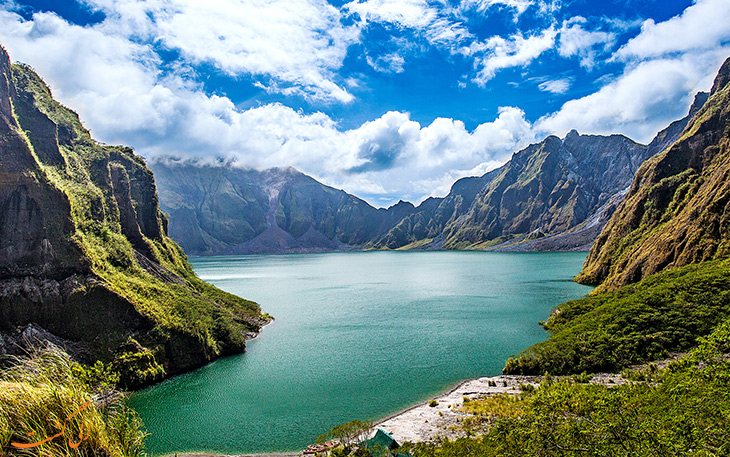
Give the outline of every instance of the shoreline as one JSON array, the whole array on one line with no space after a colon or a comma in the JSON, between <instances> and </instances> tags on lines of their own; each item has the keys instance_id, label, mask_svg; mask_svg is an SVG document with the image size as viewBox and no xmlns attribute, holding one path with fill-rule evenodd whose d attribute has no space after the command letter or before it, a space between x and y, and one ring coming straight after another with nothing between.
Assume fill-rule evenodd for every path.
<instances>
[{"instance_id":1,"label":"shoreline","mask_svg":"<svg viewBox=\"0 0 730 457\"><path fill-rule=\"evenodd\" d=\"M490 377L482 377L467 379L457 383L449 389L427 400L413 405L373 422L373 435L379 427L393 436L400 445L405 441L422 441L435 438L433 427L423 427L424 424L436 425L435 419L441 419L446 418L443 425L449 426L456 422L454 417L462 415L452 408L463 402L463 396L476 397L486 395L493 395L505 392L516 394L520 393L519 384L535 384L536 376L516 376L498 375ZM158 457L295 457L303 455L301 450L297 452L282 452L251 454L220 454L204 452L180 452L162 455ZM431 408L428 403L433 399L437 400L439 405ZM439 417L439 412L443 414L447 409L450 414ZM410 435L418 435L413 439L403 439ZM493 381L498 386L489 386L489 381ZM502 381L507 381L507 386L502 385ZM442 430L452 432L454 430ZM434 422L427 420L431 418Z\"/></svg>"}]
</instances>

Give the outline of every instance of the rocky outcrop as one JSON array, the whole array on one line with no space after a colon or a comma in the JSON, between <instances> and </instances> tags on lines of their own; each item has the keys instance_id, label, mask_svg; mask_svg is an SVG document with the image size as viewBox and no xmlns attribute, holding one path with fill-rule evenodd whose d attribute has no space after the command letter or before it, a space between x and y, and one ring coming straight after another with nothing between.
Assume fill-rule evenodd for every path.
<instances>
[{"instance_id":1,"label":"rocky outcrop","mask_svg":"<svg viewBox=\"0 0 730 457\"><path fill-rule=\"evenodd\" d=\"M96 359L112 361L124 372L124 360L136 363L129 371L130 387L199 366L223 354L243 351L246 341L265 321L256 304L225 293L197 279L180 248L167 237L167 221L159 209L153 174L130 148L100 145L91 138L76 114L54 101L47 86L28 66L11 65L8 55L0 48L0 328L5 348L18 328L39 328L58 339L81 347L88 361ZM130 340L144 349L139 353L128 354ZM134 376L136 368L155 376Z\"/></svg>"},{"instance_id":2,"label":"rocky outcrop","mask_svg":"<svg viewBox=\"0 0 730 457\"><path fill-rule=\"evenodd\" d=\"M634 178L629 192L595 243L577 280L589 284L601 284L600 289L611 289L637 281L661 270L729 256L730 249L730 58L721 68L706 104L697 112L678 140L670 147L644 164Z\"/></svg>"}]
</instances>

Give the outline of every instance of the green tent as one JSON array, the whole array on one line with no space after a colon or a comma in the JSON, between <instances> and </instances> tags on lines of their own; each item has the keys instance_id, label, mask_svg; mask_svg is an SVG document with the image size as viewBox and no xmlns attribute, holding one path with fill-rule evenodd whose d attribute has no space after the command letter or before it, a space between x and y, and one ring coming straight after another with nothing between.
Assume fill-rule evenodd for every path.
<instances>
[{"instance_id":1,"label":"green tent","mask_svg":"<svg viewBox=\"0 0 730 457\"><path fill-rule=\"evenodd\" d=\"M378 429L374 437L359 444L359 447L368 451L372 456L379 457L389 457L397 453L392 452L400 447L393 437L381 429Z\"/></svg>"}]
</instances>

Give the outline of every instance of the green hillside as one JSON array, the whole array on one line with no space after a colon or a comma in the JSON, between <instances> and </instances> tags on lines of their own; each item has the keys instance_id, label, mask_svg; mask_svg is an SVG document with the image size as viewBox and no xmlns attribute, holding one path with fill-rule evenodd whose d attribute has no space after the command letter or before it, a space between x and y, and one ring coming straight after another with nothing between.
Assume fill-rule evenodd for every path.
<instances>
[{"instance_id":1,"label":"green hillside","mask_svg":"<svg viewBox=\"0 0 730 457\"><path fill-rule=\"evenodd\" d=\"M257 304L219 290L195 277L183 251L167 236L167 220L159 209L154 177L141 158L125 147L103 145L93 140L74 112L54 101L49 89L28 65L11 65L4 49L0 53L0 263L0 331L12 336L20 326L33 323L70 343L80 343L79 357L114 362L127 385L136 386L159 380L165 376L197 367L223 354L244 351L246 339L256 333L265 321Z\"/></svg>"}]
</instances>

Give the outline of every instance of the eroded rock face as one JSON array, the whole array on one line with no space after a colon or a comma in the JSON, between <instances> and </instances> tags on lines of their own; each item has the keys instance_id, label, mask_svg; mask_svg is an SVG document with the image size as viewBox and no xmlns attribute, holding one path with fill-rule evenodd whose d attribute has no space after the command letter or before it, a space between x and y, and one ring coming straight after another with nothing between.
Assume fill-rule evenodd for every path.
<instances>
[{"instance_id":1,"label":"eroded rock face","mask_svg":"<svg viewBox=\"0 0 730 457\"><path fill-rule=\"evenodd\" d=\"M26 185L19 185L0 205L0 259L7 265L16 265L20 267L45 264L53 259L53 250L46 233L45 222L41 208L38 204L29 194Z\"/></svg>"},{"instance_id":2,"label":"eroded rock face","mask_svg":"<svg viewBox=\"0 0 730 457\"><path fill-rule=\"evenodd\" d=\"M728 256L730 252L730 75L730 58L721 68L707 103L694 117L682 134L681 138L665 151L645 163L636 174L628 194L597 240L577 280L591 284L602 284L602 288L609 289L637 281L661 270Z\"/></svg>"},{"instance_id":3,"label":"eroded rock face","mask_svg":"<svg viewBox=\"0 0 730 457\"><path fill-rule=\"evenodd\" d=\"M89 359L122 360L119 348L132 339L146 348L139 354L132 354L128 359L152 361L159 369L150 377L135 378L134 386L201 365L225 353L242 352L246 337L262 325L260 310L256 304L219 291L196 278L182 251L167 236L165 218L159 210L154 178L142 159L127 147L103 146L93 140L74 112L55 102L47 86L28 66L11 65L7 54L0 48L0 331L5 333L0 350L8 351L8 340L22 326L18 342L56 338L82 346Z\"/></svg>"}]
</instances>

